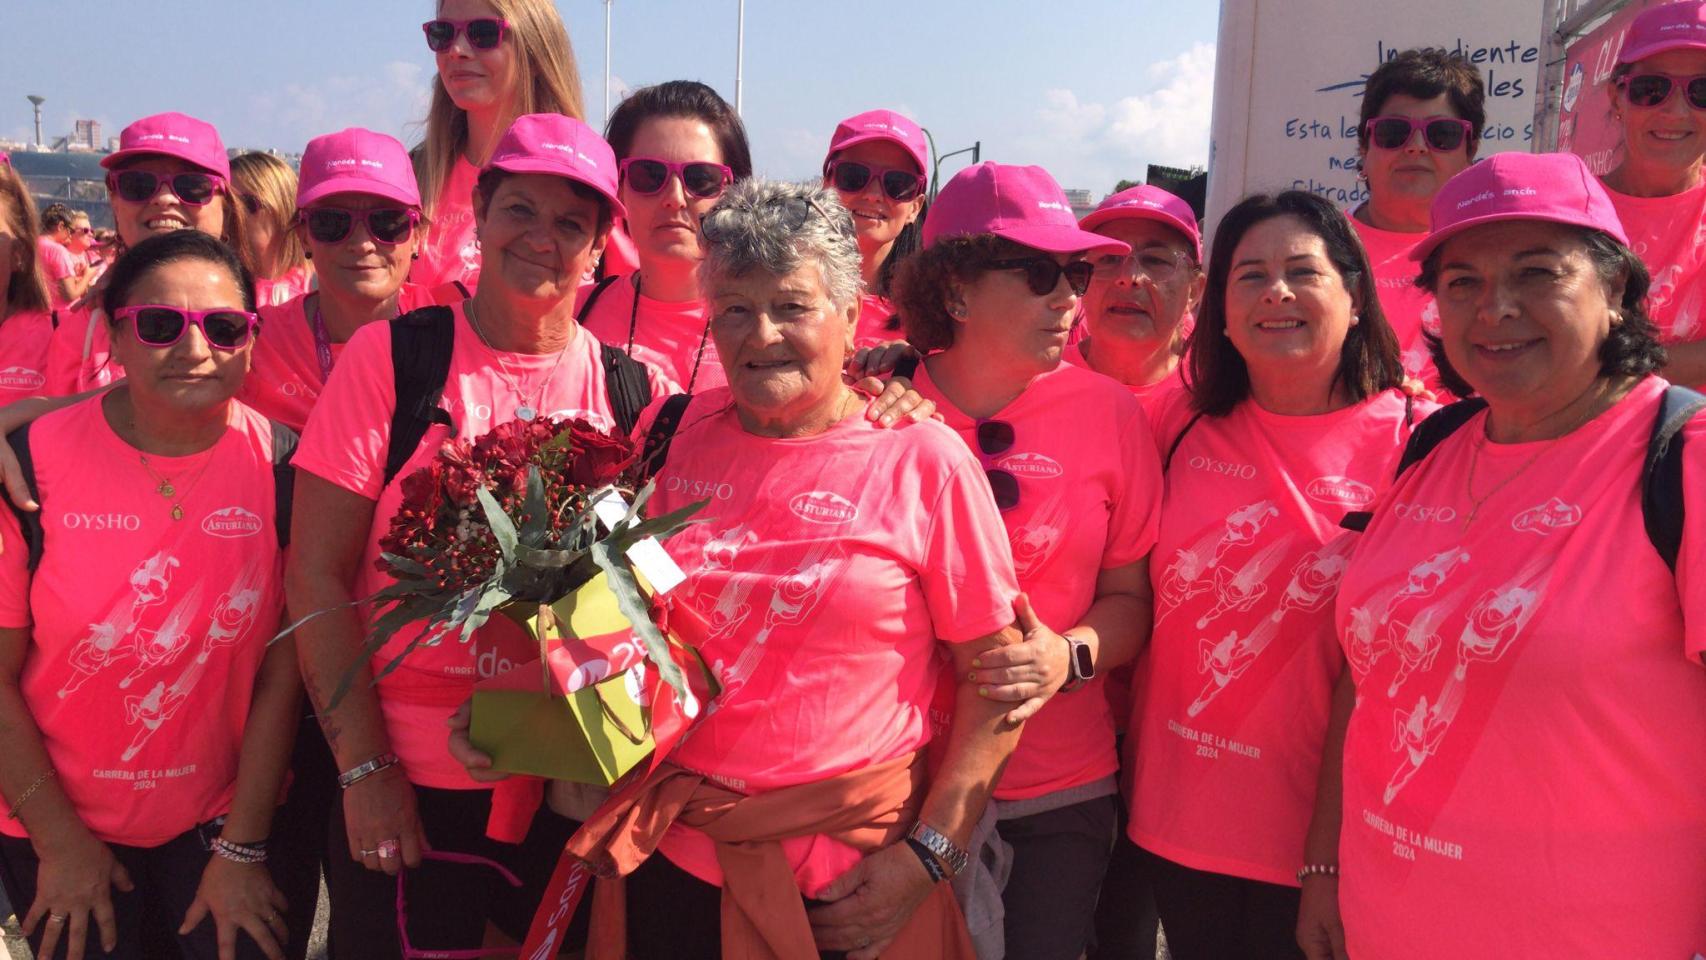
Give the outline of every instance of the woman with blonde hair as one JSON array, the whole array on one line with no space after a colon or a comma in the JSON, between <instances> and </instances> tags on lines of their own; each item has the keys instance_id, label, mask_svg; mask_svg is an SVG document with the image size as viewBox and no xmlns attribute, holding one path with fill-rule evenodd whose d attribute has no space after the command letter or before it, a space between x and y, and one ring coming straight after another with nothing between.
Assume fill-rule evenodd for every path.
<instances>
[{"instance_id":1,"label":"woman with blonde hair","mask_svg":"<svg viewBox=\"0 0 1706 960\"><path fill-rule=\"evenodd\" d=\"M296 213L297 174L287 163L274 155L262 152L249 152L231 160L232 190L248 215L242 239L243 251L254 272L257 306L281 305L311 289L313 273L306 250L298 233L291 229Z\"/></svg>"},{"instance_id":2,"label":"woman with blonde hair","mask_svg":"<svg viewBox=\"0 0 1706 960\"><path fill-rule=\"evenodd\" d=\"M566 29L550 0L439 0L436 18L422 25L429 47L435 52L437 69L423 143L412 153L428 228L410 280L428 288L456 282L472 289L480 273L480 246L476 237L471 199L476 178L500 136L518 116L552 112L583 120L583 109L578 67Z\"/></svg>"},{"instance_id":3,"label":"woman with blonde hair","mask_svg":"<svg viewBox=\"0 0 1706 960\"><path fill-rule=\"evenodd\" d=\"M12 167L6 154L0 151L0 271L0 340L0 405L40 392L44 384L47 353L53 327L49 289L37 263L36 209L21 177Z\"/></svg>"}]
</instances>

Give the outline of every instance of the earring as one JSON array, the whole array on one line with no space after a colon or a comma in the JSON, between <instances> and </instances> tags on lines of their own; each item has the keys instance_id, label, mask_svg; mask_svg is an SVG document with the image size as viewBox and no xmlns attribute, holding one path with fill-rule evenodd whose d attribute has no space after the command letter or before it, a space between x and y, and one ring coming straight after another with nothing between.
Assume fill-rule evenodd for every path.
<instances>
[{"instance_id":1,"label":"earring","mask_svg":"<svg viewBox=\"0 0 1706 960\"><path fill-rule=\"evenodd\" d=\"M949 314L958 320L964 320L966 313L966 306L963 304L955 304L949 307Z\"/></svg>"},{"instance_id":2,"label":"earring","mask_svg":"<svg viewBox=\"0 0 1706 960\"><path fill-rule=\"evenodd\" d=\"M1360 322L1360 314L1353 314L1350 320L1350 326L1357 326Z\"/></svg>"},{"instance_id":3,"label":"earring","mask_svg":"<svg viewBox=\"0 0 1706 960\"><path fill-rule=\"evenodd\" d=\"M304 250L304 257L307 261L312 259L312 253L308 250Z\"/></svg>"}]
</instances>

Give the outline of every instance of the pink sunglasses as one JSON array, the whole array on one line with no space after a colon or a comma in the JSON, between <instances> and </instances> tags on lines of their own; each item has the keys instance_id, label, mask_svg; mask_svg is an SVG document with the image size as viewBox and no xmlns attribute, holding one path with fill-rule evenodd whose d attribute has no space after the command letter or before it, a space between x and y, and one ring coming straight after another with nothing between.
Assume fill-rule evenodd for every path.
<instances>
[{"instance_id":1,"label":"pink sunglasses","mask_svg":"<svg viewBox=\"0 0 1706 960\"><path fill-rule=\"evenodd\" d=\"M137 341L148 347L168 348L177 344L192 325L200 329L205 340L215 348L228 351L240 349L251 341L260 322L258 316L251 312L227 308L202 311L191 311L163 305L136 305L119 309L114 316L118 321L131 321Z\"/></svg>"},{"instance_id":2,"label":"pink sunglasses","mask_svg":"<svg viewBox=\"0 0 1706 960\"><path fill-rule=\"evenodd\" d=\"M508 957L519 956L520 948L490 948L449 950L416 948L410 942L407 929L407 912L404 881L406 870L399 870L397 877L396 908L399 939L404 960L475 960L486 957ZM476 855L448 852L422 851L423 859L490 867L499 873L512 888L520 888L523 882L499 862Z\"/></svg>"}]
</instances>

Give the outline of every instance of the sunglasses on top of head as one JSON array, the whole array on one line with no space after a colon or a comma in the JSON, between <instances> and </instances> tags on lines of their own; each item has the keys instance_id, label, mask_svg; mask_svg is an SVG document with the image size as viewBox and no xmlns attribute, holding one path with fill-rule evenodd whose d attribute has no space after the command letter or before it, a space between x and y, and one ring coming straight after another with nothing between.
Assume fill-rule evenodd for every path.
<instances>
[{"instance_id":1,"label":"sunglasses on top of head","mask_svg":"<svg viewBox=\"0 0 1706 960\"><path fill-rule=\"evenodd\" d=\"M1641 107L1656 107L1668 102L1678 86L1683 87L1688 104L1695 110L1706 110L1706 75L1684 77L1661 74L1644 74L1626 77L1620 82L1625 98L1633 105Z\"/></svg>"},{"instance_id":2,"label":"sunglasses on top of head","mask_svg":"<svg viewBox=\"0 0 1706 960\"><path fill-rule=\"evenodd\" d=\"M137 341L148 347L168 348L178 343L191 325L200 329L204 338L215 348L229 351L239 349L248 344L259 324L259 316L250 312L232 309L218 309L203 311L188 311L164 305L139 305L122 308L115 315L119 321L131 321Z\"/></svg>"},{"instance_id":3,"label":"sunglasses on top of head","mask_svg":"<svg viewBox=\"0 0 1706 960\"><path fill-rule=\"evenodd\" d=\"M838 190L847 193L858 193L864 190L873 179L879 179L883 192L891 199L897 202L907 202L921 195L925 191L926 181L923 175L908 170L880 167L852 160L837 160L828 167L826 179Z\"/></svg>"},{"instance_id":4,"label":"sunglasses on top of head","mask_svg":"<svg viewBox=\"0 0 1706 960\"><path fill-rule=\"evenodd\" d=\"M401 207L382 207L358 211L338 207L320 206L299 211L299 218L306 224L310 238L318 242L329 244L342 242L350 236L357 217L364 221L369 235L380 244L395 245L408 240L420 218L418 210Z\"/></svg>"},{"instance_id":5,"label":"sunglasses on top of head","mask_svg":"<svg viewBox=\"0 0 1706 960\"><path fill-rule=\"evenodd\" d=\"M168 187L173 195L187 206L203 206L226 186L223 178L213 174L198 172L186 172L162 177L150 171L132 169L110 172L107 177L107 186L116 196L130 203L147 203Z\"/></svg>"},{"instance_id":6,"label":"sunglasses on top of head","mask_svg":"<svg viewBox=\"0 0 1706 960\"><path fill-rule=\"evenodd\" d=\"M429 48L434 52L442 52L452 47L459 33L465 33L471 47L478 50L493 50L501 44L507 30L507 21L500 18L485 17L466 20L435 19L422 24Z\"/></svg>"},{"instance_id":7,"label":"sunglasses on top of head","mask_svg":"<svg viewBox=\"0 0 1706 960\"><path fill-rule=\"evenodd\" d=\"M684 190L688 195L701 199L711 199L721 195L734 178L732 169L723 164L704 161L677 163L649 157L631 157L619 163L619 175L629 188L642 195L653 195L663 191L672 176L679 177Z\"/></svg>"},{"instance_id":8,"label":"sunglasses on top of head","mask_svg":"<svg viewBox=\"0 0 1706 960\"><path fill-rule=\"evenodd\" d=\"M1413 118L1405 116L1382 116L1369 119L1366 127L1371 145L1381 149L1394 150L1402 148L1409 143L1415 131L1419 129L1423 131L1423 139L1430 149L1437 152L1451 152L1461 147L1473 132L1473 126L1469 121L1452 117Z\"/></svg>"},{"instance_id":9,"label":"sunglasses on top of head","mask_svg":"<svg viewBox=\"0 0 1706 960\"><path fill-rule=\"evenodd\" d=\"M1039 255L1030 257L1004 259L988 261L985 265L990 270L1023 270L1030 291L1039 297L1048 295L1054 291L1063 275L1074 294L1082 296L1086 293L1094 272L1094 266L1089 260L1075 260L1063 265L1048 256Z\"/></svg>"}]
</instances>

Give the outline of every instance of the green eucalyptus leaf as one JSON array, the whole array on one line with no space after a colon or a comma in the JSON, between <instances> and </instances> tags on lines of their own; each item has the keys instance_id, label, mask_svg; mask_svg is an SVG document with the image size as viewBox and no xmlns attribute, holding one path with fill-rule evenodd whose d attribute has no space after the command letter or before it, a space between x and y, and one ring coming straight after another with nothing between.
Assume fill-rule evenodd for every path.
<instances>
[{"instance_id":1,"label":"green eucalyptus leaf","mask_svg":"<svg viewBox=\"0 0 1706 960\"><path fill-rule=\"evenodd\" d=\"M668 641L652 621L645 597L633 572L623 557L605 542L594 544L591 552L595 563L603 570L621 611L631 624L659 675L675 692L680 704L691 700L685 677L671 656Z\"/></svg>"},{"instance_id":2,"label":"green eucalyptus leaf","mask_svg":"<svg viewBox=\"0 0 1706 960\"><path fill-rule=\"evenodd\" d=\"M400 571L415 578L425 580L435 580L435 575L427 566L411 558L391 552L382 552L380 558L395 571Z\"/></svg>"},{"instance_id":3,"label":"green eucalyptus leaf","mask_svg":"<svg viewBox=\"0 0 1706 960\"><path fill-rule=\"evenodd\" d=\"M488 525L492 531L504 561L513 562L518 535L515 525L492 494L482 486L476 490L477 497L485 513Z\"/></svg>"},{"instance_id":4,"label":"green eucalyptus leaf","mask_svg":"<svg viewBox=\"0 0 1706 960\"><path fill-rule=\"evenodd\" d=\"M529 464L527 474L523 511L529 518L523 525L519 534L519 539L522 545L536 546L543 543L550 530L549 508L541 473L537 465Z\"/></svg>"}]
</instances>

